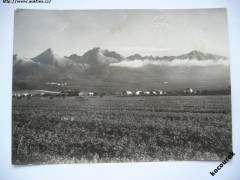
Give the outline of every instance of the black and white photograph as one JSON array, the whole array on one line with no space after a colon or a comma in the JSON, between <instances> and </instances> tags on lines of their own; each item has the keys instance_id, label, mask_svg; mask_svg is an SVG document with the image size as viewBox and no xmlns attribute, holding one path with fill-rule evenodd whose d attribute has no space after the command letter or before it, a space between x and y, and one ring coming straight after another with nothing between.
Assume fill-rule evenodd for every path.
<instances>
[{"instance_id":1,"label":"black and white photograph","mask_svg":"<svg viewBox=\"0 0 240 180\"><path fill-rule=\"evenodd\" d=\"M19 165L73 163L137 162L176 161L217 161L225 159L232 150L231 91L227 12L223 7L212 9L127 9L118 10L114 9L104 10L44 10L16 9L14 15L14 30L12 64L12 164Z\"/></svg>"}]
</instances>

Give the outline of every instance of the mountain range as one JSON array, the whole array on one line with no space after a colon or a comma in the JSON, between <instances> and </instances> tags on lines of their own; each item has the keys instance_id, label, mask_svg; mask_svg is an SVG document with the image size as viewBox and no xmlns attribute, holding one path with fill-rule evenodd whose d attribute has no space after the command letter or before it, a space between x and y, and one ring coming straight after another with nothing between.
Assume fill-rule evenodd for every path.
<instances>
[{"instance_id":1,"label":"mountain range","mask_svg":"<svg viewBox=\"0 0 240 180\"><path fill-rule=\"evenodd\" d=\"M190 87L204 89L217 89L229 86L229 71L228 58L217 55L194 50L188 53L177 56L144 56L137 54L125 57L116 52L103 49L97 47L90 50L82 55L74 54L62 57L54 53L52 49L50 48L32 58L19 57L16 53L13 57L13 89L26 89L53 88L46 85L47 82L67 82L68 88L72 88L88 90L96 90L113 91L127 89L135 90L136 89L153 89L160 88L168 90ZM169 82L165 86L163 82Z\"/></svg>"},{"instance_id":2,"label":"mountain range","mask_svg":"<svg viewBox=\"0 0 240 180\"><path fill-rule=\"evenodd\" d=\"M189 53L177 56L161 56L163 57L155 56L156 57L150 56L142 56L139 54L135 54L127 57L127 59L134 60L138 59L143 60L147 59L152 60L156 60L171 61L175 59L180 59L201 60L214 60L216 61L220 59L224 60L228 59L226 57L212 54L208 53L204 53L200 51L195 50L190 52Z\"/></svg>"}]
</instances>

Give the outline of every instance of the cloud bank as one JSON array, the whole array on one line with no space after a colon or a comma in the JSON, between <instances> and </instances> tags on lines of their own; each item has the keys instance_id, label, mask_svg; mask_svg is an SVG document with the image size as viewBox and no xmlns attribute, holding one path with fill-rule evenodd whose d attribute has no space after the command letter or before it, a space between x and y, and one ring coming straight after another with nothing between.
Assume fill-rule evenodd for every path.
<instances>
[{"instance_id":1,"label":"cloud bank","mask_svg":"<svg viewBox=\"0 0 240 180\"><path fill-rule=\"evenodd\" d=\"M183 59L175 59L171 61L156 61L145 59L147 60L124 60L120 62L116 63L111 63L110 66L124 67L131 68L140 68L151 65L154 66L168 66L177 67L182 66L186 67L197 66L201 67L212 66L229 66L229 61L227 60L216 60L218 61L211 60L207 60Z\"/></svg>"}]
</instances>

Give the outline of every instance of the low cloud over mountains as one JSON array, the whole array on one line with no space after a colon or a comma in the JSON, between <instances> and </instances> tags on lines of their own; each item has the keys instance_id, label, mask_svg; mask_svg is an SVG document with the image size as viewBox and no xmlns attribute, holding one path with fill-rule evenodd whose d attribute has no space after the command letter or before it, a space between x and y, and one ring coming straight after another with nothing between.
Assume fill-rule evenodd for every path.
<instances>
[{"instance_id":1,"label":"low cloud over mountains","mask_svg":"<svg viewBox=\"0 0 240 180\"><path fill-rule=\"evenodd\" d=\"M15 57L14 62L33 62L41 64L50 65L66 66L76 64L86 64L94 66L99 65L105 65L125 67L135 67L133 68L141 67L149 65L172 66L197 66L220 65L229 65L226 57L221 56L208 53L204 53L199 51L192 51L186 54L181 55L177 56L165 56L161 57L157 56L153 57L154 56L141 56L140 54L136 54L126 57L123 56L114 51L105 50L98 48L94 48L88 51L84 54L82 56L75 54L68 56L61 57L53 53L52 49L49 48L40 54L34 57L29 59L25 58L17 58L16 54Z\"/></svg>"},{"instance_id":2,"label":"low cloud over mountains","mask_svg":"<svg viewBox=\"0 0 240 180\"><path fill-rule=\"evenodd\" d=\"M14 54L13 61L13 72L14 88L18 88L17 85L20 82L24 82L31 88L37 88L37 82L43 83L49 81L67 81L74 86L86 88L101 88L118 89L127 88L132 89L147 86L154 88L161 85L162 82L167 81L171 83L165 88L175 89L180 88L183 86L201 86L197 88L215 88L220 88L228 85L229 77L229 62L226 57L198 51L194 51L178 56L165 56L161 57L157 56L143 56L137 54L125 57L114 51L104 50L100 48L93 48L82 55L74 54L67 56L61 57L54 53L50 48L32 58L24 58ZM199 80L199 85L195 82Z\"/></svg>"}]
</instances>

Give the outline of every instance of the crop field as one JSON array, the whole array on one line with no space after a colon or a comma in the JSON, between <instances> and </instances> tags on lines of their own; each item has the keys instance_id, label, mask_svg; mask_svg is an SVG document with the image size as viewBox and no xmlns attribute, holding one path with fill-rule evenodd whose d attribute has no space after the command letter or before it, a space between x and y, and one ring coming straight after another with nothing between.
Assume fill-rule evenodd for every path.
<instances>
[{"instance_id":1,"label":"crop field","mask_svg":"<svg viewBox=\"0 0 240 180\"><path fill-rule=\"evenodd\" d=\"M34 97L30 99L13 99L12 110L12 160L14 164L68 163L89 162L121 162L144 161L181 160L222 160L232 150L231 125L231 103L230 96L179 96L145 97L126 97L106 96L103 98L94 98L82 99L77 97L71 98L55 98L51 99L47 98Z\"/></svg>"}]
</instances>

